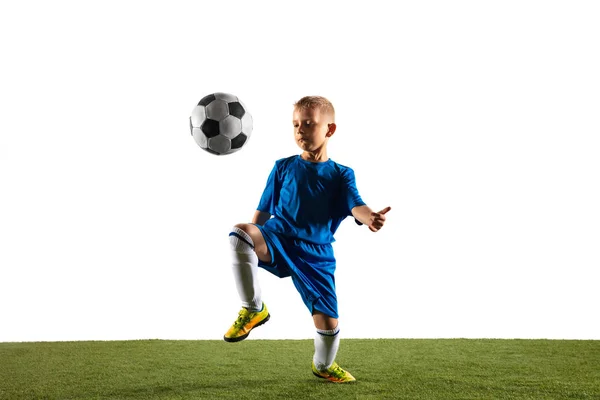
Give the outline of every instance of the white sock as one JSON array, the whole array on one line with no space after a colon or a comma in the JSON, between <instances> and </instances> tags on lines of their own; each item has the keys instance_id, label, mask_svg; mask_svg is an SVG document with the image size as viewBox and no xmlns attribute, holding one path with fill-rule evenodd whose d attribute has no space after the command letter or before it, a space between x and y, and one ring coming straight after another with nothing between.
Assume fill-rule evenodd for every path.
<instances>
[{"instance_id":1,"label":"white sock","mask_svg":"<svg viewBox=\"0 0 600 400\"><path fill-rule=\"evenodd\" d=\"M261 291L258 282L258 259L254 250L254 244L251 238L246 232L241 229L234 227L229 237L232 251L232 256L233 272L236 285L243 307L247 308L251 311L260 311L262 308Z\"/></svg>"},{"instance_id":2,"label":"white sock","mask_svg":"<svg viewBox=\"0 0 600 400\"><path fill-rule=\"evenodd\" d=\"M313 361L318 370L324 370L329 368L334 363L339 346L340 337L339 332L339 326L332 330L321 330L317 329L317 333L314 340L315 350Z\"/></svg>"}]
</instances>

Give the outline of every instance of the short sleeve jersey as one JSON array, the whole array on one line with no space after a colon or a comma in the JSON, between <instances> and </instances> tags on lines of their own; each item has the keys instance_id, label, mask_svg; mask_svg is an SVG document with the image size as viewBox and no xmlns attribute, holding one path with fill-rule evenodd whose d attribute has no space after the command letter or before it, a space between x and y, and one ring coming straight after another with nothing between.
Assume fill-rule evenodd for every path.
<instances>
[{"instance_id":1,"label":"short sleeve jersey","mask_svg":"<svg viewBox=\"0 0 600 400\"><path fill-rule=\"evenodd\" d=\"M317 244L327 244L335 241L333 236L342 221L348 216L352 215L351 210L357 206L365 205L360 196L356 187L354 171L350 168L339 164L330 159L325 162L315 163L304 160L298 155L277 160L268 178L266 186L257 208L260 211L267 212L273 216L264 224L264 228L294 239L298 239Z\"/></svg>"}]
</instances>

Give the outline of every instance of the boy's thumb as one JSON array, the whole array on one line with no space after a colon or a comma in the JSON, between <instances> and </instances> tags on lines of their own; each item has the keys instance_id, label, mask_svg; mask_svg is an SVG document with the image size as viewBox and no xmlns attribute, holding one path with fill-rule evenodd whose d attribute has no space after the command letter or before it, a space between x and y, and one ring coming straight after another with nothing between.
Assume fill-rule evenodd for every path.
<instances>
[{"instance_id":1,"label":"boy's thumb","mask_svg":"<svg viewBox=\"0 0 600 400\"><path fill-rule=\"evenodd\" d=\"M379 212L380 214L384 214L390 211L391 209L391 207L389 206Z\"/></svg>"}]
</instances>

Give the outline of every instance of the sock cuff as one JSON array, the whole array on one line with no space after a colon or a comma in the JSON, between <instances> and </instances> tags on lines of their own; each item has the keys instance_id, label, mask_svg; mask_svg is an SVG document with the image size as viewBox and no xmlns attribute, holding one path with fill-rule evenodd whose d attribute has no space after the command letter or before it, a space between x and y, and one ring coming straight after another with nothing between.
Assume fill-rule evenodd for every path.
<instances>
[{"instance_id":1,"label":"sock cuff","mask_svg":"<svg viewBox=\"0 0 600 400\"><path fill-rule=\"evenodd\" d=\"M234 251L238 251L244 253L249 253L253 252L254 248L254 244L251 237L243 230L237 227L233 227L229 235L230 241L231 246Z\"/></svg>"},{"instance_id":2,"label":"sock cuff","mask_svg":"<svg viewBox=\"0 0 600 400\"><path fill-rule=\"evenodd\" d=\"M328 336L332 337L337 335L340 332L339 325L335 328L331 330L325 330L317 329L317 333L320 335L324 336Z\"/></svg>"}]
</instances>

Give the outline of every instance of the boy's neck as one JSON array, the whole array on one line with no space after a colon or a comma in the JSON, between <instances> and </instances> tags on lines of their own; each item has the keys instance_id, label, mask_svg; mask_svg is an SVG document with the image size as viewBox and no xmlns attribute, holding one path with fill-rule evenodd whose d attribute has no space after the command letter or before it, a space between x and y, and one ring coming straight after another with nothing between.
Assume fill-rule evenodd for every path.
<instances>
[{"instance_id":1,"label":"boy's neck","mask_svg":"<svg viewBox=\"0 0 600 400\"><path fill-rule=\"evenodd\" d=\"M328 160L327 151L319 152L310 152L304 151L300 156L303 160L316 163L329 161Z\"/></svg>"}]
</instances>

